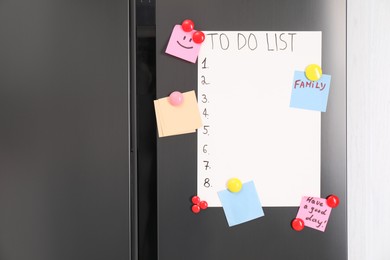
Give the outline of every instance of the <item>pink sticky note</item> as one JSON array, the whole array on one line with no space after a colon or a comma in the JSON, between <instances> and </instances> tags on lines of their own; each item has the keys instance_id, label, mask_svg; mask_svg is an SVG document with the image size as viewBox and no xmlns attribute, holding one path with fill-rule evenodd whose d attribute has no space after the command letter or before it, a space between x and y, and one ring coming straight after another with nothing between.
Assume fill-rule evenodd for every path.
<instances>
[{"instance_id":1,"label":"pink sticky note","mask_svg":"<svg viewBox=\"0 0 390 260\"><path fill-rule=\"evenodd\" d=\"M324 232L328 222L329 217L331 213L332 208L327 205L326 199L313 197L304 196L301 201L300 207L296 217L302 219L304 222L305 227L308 227Z\"/></svg>"},{"instance_id":2,"label":"pink sticky note","mask_svg":"<svg viewBox=\"0 0 390 260\"><path fill-rule=\"evenodd\" d=\"M166 51L166 53L185 60L190 62L195 63L200 49L201 45L194 42L192 36L195 31L194 29L190 32L186 32L183 30L181 25L175 25L170 38Z\"/></svg>"}]
</instances>

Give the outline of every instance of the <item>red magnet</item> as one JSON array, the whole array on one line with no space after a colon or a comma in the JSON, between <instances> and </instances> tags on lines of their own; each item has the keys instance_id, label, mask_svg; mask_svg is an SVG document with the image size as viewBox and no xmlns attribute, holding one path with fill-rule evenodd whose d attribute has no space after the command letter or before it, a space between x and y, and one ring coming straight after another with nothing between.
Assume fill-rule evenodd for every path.
<instances>
[{"instance_id":1,"label":"red magnet","mask_svg":"<svg viewBox=\"0 0 390 260\"><path fill-rule=\"evenodd\" d=\"M336 208L339 204L340 200L339 199L336 195L329 195L327 198L327 202L328 206L332 208Z\"/></svg>"},{"instance_id":2,"label":"red magnet","mask_svg":"<svg viewBox=\"0 0 390 260\"><path fill-rule=\"evenodd\" d=\"M191 202L193 203L192 209L191 207L192 212L196 214L200 212L201 209L204 210L208 208L208 203L205 201L201 201L201 199L197 196L196 195L191 198Z\"/></svg>"},{"instance_id":3,"label":"red magnet","mask_svg":"<svg viewBox=\"0 0 390 260\"><path fill-rule=\"evenodd\" d=\"M200 212L200 208L201 209L199 205L193 205L191 209L192 209L192 212L196 214Z\"/></svg>"},{"instance_id":4,"label":"red magnet","mask_svg":"<svg viewBox=\"0 0 390 260\"><path fill-rule=\"evenodd\" d=\"M197 196L193 196L191 200L193 204L197 204L196 205L200 203L200 198Z\"/></svg>"},{"instance_id":5,"label":"red magnet","mask_svg":"<svg viewBox=\"0 0 390 260\"><path fill-rule=\"evenodd\" d=\"M191 32L194 28L194 22L192 20L188 19L187 19L183 21L181 26L182 26L183 31L187 32Z\"/></svg>"},{"instance_id":6,"label":"red magnet","mask_svg":"<svg viewBox=\"0 0 390 260\"><path fill-rule=\"evenodd\" d=\"M203 32L201 31L198 31L194 32L194 33L192 37L195 43L199 44L203 42L205 40L205 36Z\"/></svg>"},{"instance_id":7,"label":"red magnet","mask_svg":"<svg viewBox=\"0 0 390 260\"><path fill-rule=\"evenodd\" d=\"M177 91L175 91L171 93L168 99L171 105L176 106L178 106L182 104L184 100L184 98L183 94Z\"/></svg>"},{"instance_id":8,"label":"red magnet","mask_svg":"<svg viewBox=\"0 0 390 260\"><path fill-rule=\"evenodd\" d=\"M208 208L208 203L205 201L200 201L199 205L202 210L204 210Z\"/></svg>"},{"instance_id":9,"label":"red magnet","mask_svg":"<svg viewBox=\"0 0 390 260\"><path fill-rule=\"evenodd\" d=\"M291 223L292 228L296 231L298 231L298 232L303 230L304 228L304 222L303 220L299 218L295 218Z\"/></svg>"}]
</instances>

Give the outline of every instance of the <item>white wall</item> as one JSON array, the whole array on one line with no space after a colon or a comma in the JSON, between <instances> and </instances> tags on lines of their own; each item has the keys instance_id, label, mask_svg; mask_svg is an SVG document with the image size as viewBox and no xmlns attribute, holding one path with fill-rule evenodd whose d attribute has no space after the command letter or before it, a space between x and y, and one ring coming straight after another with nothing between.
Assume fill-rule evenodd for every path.
<instances>
[{"instance_id":1,"label":"white wall","mask_svg":"<svg viewBox=\"0 0 390 260\"><path fill-rule=\"evenodd\" d=\"M347 112L348 138L348 188L349 260L390 260L390 254L390 0L348 0L347 17L348 89Z\"/></svg>"}]
</instances>

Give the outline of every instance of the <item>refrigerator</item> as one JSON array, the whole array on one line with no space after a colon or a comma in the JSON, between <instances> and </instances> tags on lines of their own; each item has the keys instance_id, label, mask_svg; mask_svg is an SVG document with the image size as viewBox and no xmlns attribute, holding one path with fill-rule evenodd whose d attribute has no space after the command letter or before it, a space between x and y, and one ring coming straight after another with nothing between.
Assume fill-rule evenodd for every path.
<instances>
[{"instance_id":1,"label":"refrigerator","mask_svg":"<svg viewBox=\"0 0 390 260\"><path fill-rule=\"evenodd\" d=\"M117 259L130 260L253 259L347 259L346 132L346 1L222 0L205 1L153 0L98 0L94 1L4 0L0 2L0 170L0 260L38 259ZM323 78L329 75L327 104L323 112L294 107L291 95L301 89L297 74L302 72L306 63L320 63ZM196 105L196 120L186 115L178 121L166 114L170 94L176 91L184 94L184 102L194 101ZM294 223L305 203L310 206L315 199L317 214L328 216L326 228L310 228L313 217L304 219L304 229L299 231ZM251 195L260 206L249 203L248 197L238 203L239 210L230 212L224 196L240 196L252 186ZM182 40L199 47L195 54L180 56ZM226 185L232 176L242 180L242 190L234 194ZM339 205L327 211L318 208L332 195L338 198ZM250 219L239 219L254 207L261 213ZM322 87L313 80L308 86L323 95ZM186 121L190 128L170 127L169 118L179 125ZM194 196L209 204L196 211L200 203ZM285 93L278 92L279 81L284 83ZM182 22L192 20L190 30ZM201 32L199 42L194 33Z\"/></svg>"}]
</instances>

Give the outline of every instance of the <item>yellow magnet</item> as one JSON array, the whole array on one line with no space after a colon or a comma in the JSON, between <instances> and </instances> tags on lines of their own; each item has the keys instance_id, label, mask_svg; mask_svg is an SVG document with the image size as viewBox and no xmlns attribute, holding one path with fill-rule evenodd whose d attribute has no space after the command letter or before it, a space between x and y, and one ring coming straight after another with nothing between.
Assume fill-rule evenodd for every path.
<instances>
[{"instance_id":1,"label":"yellow magnet","mask_svg":"<svg viewBox=\"0 0 390 260\"><path fill-rule=\"evenodd\" d=\"M316 81L320 79L322 75L322 70L320 66L316 64L311 64L306 67L305 72L306 77L311 81Z\"/></svg>"},{"instance_id":2,"label":"yellow magnet","mask_svg":"<svg viewBox=\"0 0 390 260\"><path fill-rule=\"evenodd\" d=\"M227 186L229 191L235 193L239 192L242 188L242 183L239 179L235 178L232 178L228 180Z\"/></svg>"}]
</instances>

